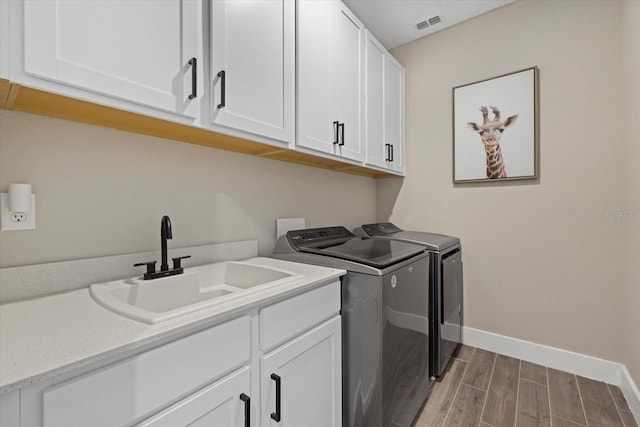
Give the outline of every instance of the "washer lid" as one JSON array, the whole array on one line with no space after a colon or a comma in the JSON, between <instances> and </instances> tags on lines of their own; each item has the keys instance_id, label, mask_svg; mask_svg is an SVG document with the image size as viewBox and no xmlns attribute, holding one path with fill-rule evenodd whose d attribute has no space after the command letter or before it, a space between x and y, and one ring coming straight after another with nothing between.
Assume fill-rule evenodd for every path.
<instances>
[{"instance_id":1,"label":"washer lid","mask_svg":"<svg viewBox=\"0 0 640 427\"><path fill-rule=\"evenodd\" d=\"M298 249L302 252L311 253L343 259L382 269L418 254L424 253L424 247L399 241L387 239L353 237L347 241L337 245L325 247L301 247Z\"/></svg>"},{"instance_id":2,"label":"washer lid","mask_svg":"<svg viewBox=\"0 0 640 427\"><path fill-rule=\"evenodd\" d=\"M442 251L452 246L459 245L460 241L458 238L434 233L415 231L405 231L390 223L379 223L375 224L368 224L361 226L366 234L383 238L392 239L424 246L432 250L438 251Z\"/></svg>"}]
</instances>

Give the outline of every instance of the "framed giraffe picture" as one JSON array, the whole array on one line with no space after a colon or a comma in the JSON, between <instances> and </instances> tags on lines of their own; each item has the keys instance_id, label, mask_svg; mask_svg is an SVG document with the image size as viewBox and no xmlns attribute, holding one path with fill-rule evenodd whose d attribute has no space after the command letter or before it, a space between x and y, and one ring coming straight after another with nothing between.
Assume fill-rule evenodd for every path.
<instances>
[{"instance_id":1,"label":"framed giraffe picture","mask_svg":"<svg viewBox=\"0 0 640 427\"><path fill-rule=\"evenodd\" d=\"M453 88L453 184L461 183L533 179L538 178L538 67L533 67Z\"/></svg>"}]
</instances>

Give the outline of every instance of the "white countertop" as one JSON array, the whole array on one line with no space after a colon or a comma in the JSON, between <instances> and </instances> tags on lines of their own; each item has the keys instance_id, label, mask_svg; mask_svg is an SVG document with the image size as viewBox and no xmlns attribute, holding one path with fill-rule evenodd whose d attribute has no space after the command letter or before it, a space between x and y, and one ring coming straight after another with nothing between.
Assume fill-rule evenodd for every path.
<instances>
[{"instance_id":1,"label":"white countertop","mask_svg":"<svg viewBox=\"0 0 640 427\"><path fill-rule=\"evenodd\" d=\"M302 279L216 305L178 318L151 325L123 317L104 308L95 302L86 288L64 293L0 305L0 394L7 392L137 349L168 341L190 332L199 330L232 318L255 307L266 305L335 280L345 274L344 270L334 269L267 258L252 258L248 262L282 269L303 275Z\"/></svg>"}]
</instances>

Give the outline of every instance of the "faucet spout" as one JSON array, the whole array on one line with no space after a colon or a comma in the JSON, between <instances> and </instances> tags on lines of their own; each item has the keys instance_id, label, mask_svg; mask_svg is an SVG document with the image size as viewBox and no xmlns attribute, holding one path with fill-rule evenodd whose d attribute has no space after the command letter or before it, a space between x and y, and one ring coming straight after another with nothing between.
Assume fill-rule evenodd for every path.
<instances>
[{"instance_id":1,"label":"faucet spout","mask_svg":"<svg viewBox=\"0 0 640 427\"><path fill-rule=\"evenodd\" d=\"M167 215L162 217L161 224L161 252L162 260L161 264L160 271L168 271L169 269L168 263L167 246L167 240L172 238L172 231L170 219Z\"/></svg>"}]
</instances>

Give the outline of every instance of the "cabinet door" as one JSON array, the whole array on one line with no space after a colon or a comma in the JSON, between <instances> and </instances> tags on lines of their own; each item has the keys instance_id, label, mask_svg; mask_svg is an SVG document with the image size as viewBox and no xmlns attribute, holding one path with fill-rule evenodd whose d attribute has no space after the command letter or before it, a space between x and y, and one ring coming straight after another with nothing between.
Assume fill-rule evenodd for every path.
<instances>
[{"instance_id":1,"label":"cabinet door","mask_svg":"<svg viewBox=\"0 0 640 427\"><path fill-rule=\"evenodd\" d=\"M362 55L364 28L360 22L341 2L305 0L298 3L297 15L298 45L297 50L298 78L298 145L320 151L358 160L362 158L361 100L362 92ZM339 128L334 122L344 124L344 139Z\"/></svg>"},{"instance_id":2,"label":"cabinet door","mask_svg":"<svg viewBox=\"0 0 640 427\"><path fill-rule=\"evenodd\" d=\"M20 426L20 401L19 390L14 390L14 391L0 395L0 426Z\"/></svg>"},{"instance_id":3,"label":"cabinet door","mask_svg":"<svg viewBox=\"0 0 640 427\"><path fill-rule=\"evenodd\" d=\"M384 143L386 149L390 150L390 156L387 156L389 168L397 172L404 173L404 69L388 52L385 56L384 71L384 103L385 129L384 133L385 137Z\"/></svg>"},{"instance_id":4,"label":"cabinet door","mask_svg":"<svg viewBox=\"0 0 640 427\"><path fill-rule=\"evenodd\" d=\"M341 324L338 316L275 350L262 358L261 369L261 418L263 427L300 427L338 427L342 425L341 392ZM278 387L280 393L279 406L278 403Z\"/></svg>"},{"instance_id":5,"label":"cabinet door","mask_svg":"<svg viewBox=\"0 0 640 427\"><path fill-rule=\"evenodd\" d=\"M202 86L202 21L201 2L190 0L107 0L85 1L63 0L24 0L24 65L26 73L129 101L191 117L198 117L200 93ZM192 93L194 76L197 81L196 93Z\"/></svg>"},{"instance_id":6,"label":"cabinet door","mask_svg":"<svg viewBox=\"0 0 640 427\"><path fill-rule=\"evenodd\" d=\"M366 68L365 71L366 92L367 96L366 103L365 128L366 152L366 163L380 167L387 168L387 153L385 149L385 128L384 124L385 116L385 104L384 93L385 77L384 73L385 67L385 55L386 51L382 45L367 31L365 53Z\"/></svg>"},{"instance_id":7,"label":"cabinet door","mask_svg":"<svg viewBox=\"0 0 640 427\"><path fill-rule=\"evenodd\" d=\"M297 144L301 146L328 153L337 154L337 144L334 144L335 132L333 122L339 119L332 114L332 92L331 88L332 58L331 28L335 5L333 1L324 1L302 0L297 3L297 65L298 69L297 80L298 135Z\"/></svg>"},{"instance_id":8,"label":"cabinet door","mask_svg":"<svg viewBox=\"0 0 640 427\"><path fill-rule=\"evenodd\" d=\"M214 0L212 4L212 83L213 91L211 112L214 123L288 142L293 142L295 115L294 111L295 69L294 55L295 51L295 0Z\"/></svg>"},{"instance_id":9,"label":"cabinet door","mask_svg":"<svg viewBox=\"0 0 640 427\"><path fill-rule=\"evenodd\" d=\"M10 38L9 31L9 1L0 1L0 78L8 80L10 75L9 60L9 55L10 47L9 42Z\"/></svg>"},{"instance_id":10,"label":"cabinet door","mask_svg":"<svg viewBox=\"0 0 640 427\"><path fill-rule=\"evenodd\" d=\"M196 392L224 375L250 363L251 354L250 331L250 320L248 316L244 316L179 339L97 370L56 384L40 391L36 387L34 399L21 399L21 403L34 405L31 410L21 411L22 416L41 420L44 427L56 426L73 427L107 427L127 425L147 418L178 399ZM43 408L41 416L35 413L39 407ZM220 343L224 343L224 351L221 351Z\"/></svg>"},{"instance_id":11,"label":"cabinet door","mask_svg":"<svg viewBox=\"0 0 640 427\"><path fill-rule=\"evenodd\" d=\"M190 396L182 401L151 418L139 424L140 427L169 427L182 426L203 427L208 426L231 427L242 427L251 424L246 418L248 409L249 419L251 415L250 384L250 367L243 368L217 382Z\"/></svg>"},{"instance_id":12,"label":"cabinet door","mask_svg":"<svg viewBox=\"0 0 640 427\"><path fill-rule=\"evenodd\" d=\"M362 160L362 98L363 66L364 28L362 24L342 2L337 2L337 9L334 14L332 41L332 103L333 116L345 127L340 132L339 155L355 160Z\"/></svg>"},{"instance_id":13,"label":"cabinet door","mask_svg":"<svg viewBox=\"0 0 640 427\"><path fill-rule=\"evenodd\" d=\"M366 66L366 74L365 78L367 94L365 119L366 163L387 169L402 173L404 172L404 69L368 31L365 44Z\"/></svg>"}]
</instances>

